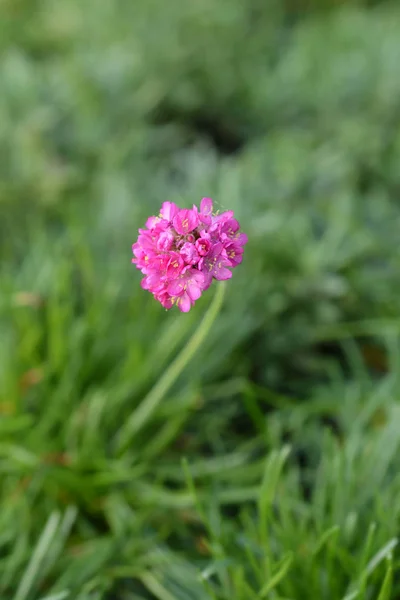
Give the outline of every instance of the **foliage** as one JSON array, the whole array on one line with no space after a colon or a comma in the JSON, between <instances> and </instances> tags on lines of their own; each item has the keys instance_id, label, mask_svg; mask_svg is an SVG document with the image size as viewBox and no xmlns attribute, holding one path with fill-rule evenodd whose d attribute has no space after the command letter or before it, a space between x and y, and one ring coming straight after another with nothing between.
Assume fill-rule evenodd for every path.
<instances>
[{"instance_id":1,"label":"foliage","mask_svg":"<svg viewBox=\"0 0 400 600\"><path fill-rule=\"evenodd\" d=\"M304 13L300 3L226 0L115 2L6 0L0 3L0 525L0 597L5 600L304 600L396 599L400 593L397 539L400 519L399 308L400 145L399 10L396 2L367 7L351 1ZM211 289L188 315L165 312L139 287L139 276L130 265L130 246L140 225L167 199L187 206L210 195L221 209L234 209L250 239L243 265L234 272L221 313L193 360L167 385L157 386L157 402L136 427L127 426L181 350L186 348L213 299Z\"/></svg>"}]
</instances>

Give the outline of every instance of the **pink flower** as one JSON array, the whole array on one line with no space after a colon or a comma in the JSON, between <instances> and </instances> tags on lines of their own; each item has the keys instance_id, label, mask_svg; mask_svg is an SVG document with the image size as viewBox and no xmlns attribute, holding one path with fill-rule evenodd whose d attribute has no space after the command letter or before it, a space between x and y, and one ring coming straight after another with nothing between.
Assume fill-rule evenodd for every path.
<instances>
[{"instance_id":1,"label":"pink flower","mask_svg":"<svg viewBox=\"0 0 400 600\"><path fill-rule=\"evenodd\" d=\"M213 224L220 225L224 224L227 221L234 217L234 212L232 211L226 211L222 213L213 217Z\"/></svg>"},{"instance_id":2,"label":"pink flower","mask_svg":"<svg viewBox=\"0 0 400 600\"><path fill-rule=\"evenodd\" d=\"M187 265L193 265L197 264L200 258L199 254L194 244L189 242L185 242L180 250L180 254Z\"/></svg>"},{"instance_id":3,"label":"pink flower","mask_svg":"<svg viewBox=\"0 0 400 600\"><path fill-rule=\"evenodd\" d=\"M169 257L170 257L168 263L166 272L168 279L173 279L179 276L182 272L184 268L185 264L183 259L178 252L170 252Z\"/></svg>"},{"instance_id":4,"label":"pink flower","mask_svg":"<svg viewBox=\"0 0 400 600\"><path fill-rule=\"evenodd\" d=\"M159 231L165 230L168 226L168 221L159 217L158 217L153 216L148 218L146 222L146 227L151 230L157 229Z\"/></svg>"},{"instance_id":5,"label":"pink flower","mask_svg":"<svg viewBox=\"0 0 400 600\"><path fill-rule=\"evenodd\" d=\"M183 312L188 312L201 295L211 284L213 279L220 280L232 278L231 270L243 261L243 247L247 242L247 236L240 232L240 227L231 210L218 215L212 214L213 204L211 198L203 198L200 203L200 211L194 204L192 209L181 209L173 202L163 202L159 216L148 217L145 229L140 229L137 241L132 246L133 256L132 261L144 276L141 283L143 289L148 290L161 305L168 310L176 305Z\"/></svg>"},{"instance_id":6,"label":"pink flower","mask_svg":"<svg viewBox=\"0 0 400 600\"><path fill-rule=\"evenodd\" d=\"M153 250L155 246L155 240L154 236L151 231L147 230L139 229L139 235L137 243L137 245L141 246L143 249L148 250Z\"/></svg>"},{"instance_id":7,"label":"pink flower","mask_svg":"<svg viewBox=\"0 0 400 600\"><path fill-rule=\"evenodd\" d=\"M231 265L227 257L222 243L219 242L213 246L207 256L201 259L199 263L199 268L205 275L207 288L211 283L213 277L218 280L224 280L232 278L232 272L228 269Z\"/></svg>"},{"instance_id":8,"label":"pink flower","mask_svg":"<svg viewBox=\"0 0 400 600\"><path fill-rule=\"evenodd\" d=\"M248 236L244 233L237 233L234 237L235 242L242 246L248 243Z\"/></svg>"},{"instance_id":9,"label":"pink flower","mask_svg":"<svg viewBox=\"0 0 400 600\"><path fill-rule=\"evenodd\" d=\"M211 243L209 239L203 238L199 238L196 242L195 246L199 255L203 257L207 255L210 250L211 246Z\"/></svg>"},{"instance_id":10,"label":"pink flower","mask_svg":"<svg viewBox=\"0 0 400 600\"><path fill-rule=\"evenodd\" d=\"M164 202L161 208L160 213L161 217L171 223L176 215L179 211L179 207L175 204L171 202Z\"/></svg>"},{"instance_id":11,"label":"pink flower","mask_svg":"<svg viewBox=\"0 0 400 600\"><path fill-rule=\"evenodd\" d=\"M163 231L159 236L157 240L157 244L156 245L158 250L165 252L168 252L171 248L173 244L174 240L174 236L172 232L168 230L167 231Z\"/></svg>"},{"instance_id":12,"label":"pink flower","mask_svg":"<svg viewBox=\"0 0 400 600\"><path fill-rule=\"evenodd\" d=\"M193 268L189 268L176 279L171 282L168 287L168 292L171 296L178 307L183 312L188 312L196 300L200 298L204 284L204 274Z\"/></svg>"},{"instance_id":13,"label":"pink flower","mask_svg":"<svg viewBox=\"0 0 400 600\"><path fill-rule=\"evenodd\" d=\"M177 213L173 219L173 225L177 233L181 235L185 235L190 233L198 226L199 222L199 218L197 212L193 210L187 209L182 209Z\"/></svg>"},{"instance_id":14,"label":"pink flower","mask_svg":"<svg viewBox=\"0 0 400 600\"><path fill-rule=\"evenodd\" d=\"M172 308L174 304L172 297L168 294L169 293L165 291L160 293L154 294L155 299L158 300L165 309L168 310Z\"/></svg>"},{"instance_id":15,"label":"pink flower","mask_svg":"<svg viewBox=\"0 0 400 600\"><path fill-rule=\"evenodd\" d=\"M143 289L147 290L153 293L160 293L165 291L165 285L161 275L159 274L149 274L141 281L141 285Z\"/></svg>"},{"instance_id":16,"label":"pink flower","mask_svg":"<svg viewBox=\"0 0 400 600\"><path fill-rule=\"evenodd\" d=\"M145 266L141 269L143 274L148 275L156 274L157 276L166 277L168 264L170 259L168 255L164 254L160 254L155 256L149 257L145 261Z\"/></svg>"},{"instance_id":17,"label":"pink flower","mask_svg":"<svg viewBox=\"0 0 400 600\"><path fill-rule=\"evenodd\" d=\"M221 239L223 243L226 254L231 267L235 267L242 262L243 254L244 250L243 246L247 243L248 239L246 234L238 232L238 228L233 228L237 230L232 233L232 230L227 232L221 233Z\"/></svg>"},{"instance_id":18,"label":"pink flower","mask_svg":"<svg viewBox=\"0 0 400 600\"><path fill-rule=\"evenodd\" d=\"M232 218L222 221L218 222L219 228L220 239L228 239L226 238L232 239L236 233L240 228L240 226L237 220Z\"/></svg>"},{"instance_id":19,"label":"pink flower","mask_svg":"<svg viewBox=\"0 0 400 600\"><path fill-rule=\"evenodd\" d=\"M227 257L231 267L235 267L242 262L243 254L244 250L243 247L234 241L232 241L225 245L225 249Z\"/></svg>"}]
</instances>

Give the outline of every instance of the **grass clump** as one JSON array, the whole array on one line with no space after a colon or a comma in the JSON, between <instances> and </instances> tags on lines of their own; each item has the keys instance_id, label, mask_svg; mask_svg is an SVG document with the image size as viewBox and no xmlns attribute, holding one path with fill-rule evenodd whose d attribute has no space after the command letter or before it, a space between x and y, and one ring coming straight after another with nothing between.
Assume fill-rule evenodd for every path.
<instances>
[{"instance_id":1,"label":"grass clump","mask_svg":"<svg viewBox=\"0 0 400 600\"><path fill-rule=\"evenodd\" d=\"M400 502L399 453L399 193L399 9L395 1L372 6L350 2L303 12L290 3L226 2L161 3L19 2L1 5L0 32L0 418L0 598L6 600L353 600L396 600L400 592L398 539ZM219 209L233 209L249 237L244 262L229 284L221 311L191 361L166 378L213 302L210 290L189 314L166 313L139 287L139 276L130 266L130 247L138 229L165 199L187 206L211 195Z\"/></svg>"}]
</instances>

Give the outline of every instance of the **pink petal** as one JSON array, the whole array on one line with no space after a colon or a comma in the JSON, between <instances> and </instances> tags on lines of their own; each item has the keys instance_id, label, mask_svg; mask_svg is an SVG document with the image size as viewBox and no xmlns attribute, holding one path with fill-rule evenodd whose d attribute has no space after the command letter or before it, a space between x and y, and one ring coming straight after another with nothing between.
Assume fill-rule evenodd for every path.
<instances>
[{"instance_id":1,"label":"pink petal","mask_svg":"<svg viewBox=\"0 0 400 600\"><path fill-rule=\"evenodd\" d=\"M223 245L221 242L217 242L212 246L211 251L210 250L208 257L207 255L207 260L211 259L209 258L214 258L219 257L221 253L224 249Z\"/></svg>"},{"instance_id":2,"label":"pink petal","mask_svg":"<svg viewBox=\"0 0 400 600\"><path fill-rule=\"evenodd\" d=\"M211 273L209 272L203 272L204 276L204 282L202 287L203 291L207 290L210 286L212 282L213 278Z\"/></svg>"},{"instance_id":3,"label":"pink petal","mask_svg":"<svg viewBox=\"0 0 400 600\"><path fill-rule=\"evenodd\" d=\"M148 218L146 222L146 226L148 229L152 229L156 227L157 224L161 221L160 217L152 216Z\"/></svg>"},{"instance_id":4,"label":"pink petal","mask_svg":"<svg viewBox=\"0 0 400 600\"><path fill-rule=\"evenodd\" d=\"M145 290L147 290L149 289L148 280L147 282L147 277L146 277L142 279L140 283L141 287Z\"/></svg>"},{"instance_id":5,"label":"pink petal","mask_svg":"<svg viewBox=\"0 0 400 600\"><path fill-rule=\"evenodd\" d=\"M167 309L168 310L172 308L173 304L171 297L167 296L169 295L164 295L159 300L163 307Z\"/></svg>"},{"instance_id":6,"label":"pink petal","mask_svg":"<svg viewBox=\"0 0 400 600\"><path fill-rule=\"evenodd\" d=\"M220 214L215 216L213 219L213 223L222 224L226 222L234 216L234 211L230 210L232 211L226 211Z\"/></svg>"},{"instance_id":7,"label":"pink petal","mask_svg":"<svg viewBox=\"0 0 400 600\"><path fill-rule=\"evenodd\" d=\"M175 216L173 220L173 225L178 234L185 235L193 231L197 227L199 223L199 219L198 215L195 211L187 209L181 209Z\"/></svg>"},{"instance_id":8,"label":"pink petal","mask_svg":"<svg viewBox=\"0 0 400 600\"><path fill-rule=\"evenodd\" d=\"M225 234L231 238L235 236L233 235L239 230L240 226L237 220L235 219L228 219L221 227L221 233Z\"/></svg>"},{"instance_id":9,"label":"pink petal","mask_svg":"<svg viewBox=\"0 0 400 600\"><path fill-rule=\"evenodd\" d=\"M173 277L173 278L177 277L181 274L184 267L184 262L181 256L176 252L170 252L168 256L170 256L170 259L168 263L167 272L168 277Z\"/></svg>"},{"instance_id":10,"label":"pink petal","mask_svg":"<svg viewBox=\"0 0 400 600\"><path fill-rule=\"evenodd\" d=\"M137 244L141 246L146 249L153 249L154 247L154 241L149 231L145 231L145 233L140 233Z\"/></svg>"},{"instance_id":11,"label":"pink petal","mask_svg":"<svg viewBox=\"0 0 400 600\"><path fill-rule=\"evenodd\" d=\"M202 287L203 284L205 279L204 274L196 269L192 269L191 278L191 279L195 281L199 287Z\"/></svg>"},{"instance_id":12,"label":"pink petal","mask_svg":"<svg viewBox=\"0 0 400 600\"><path fill-rule=\"evenodd\" d=\"M180 278L170 282L167 289L168 293L173 296L180 296L184 291L186 283L184 279Z\"/></svg>"},{"instance_id":13,"label":"pink petal","mask_svg":"<svg viewBox=\"0 0 400 600\"><path fill-rule=\"evenodd\" d=\"M204 199L203 197L200 203L200 212L204 215L211 215L213 207L213 202L211 198L209 198L205 197Z\"/></svg>"},{"instance_id":14,"label":"pink petal","mask_svg":"<svg viewBox=\"0 0 400 600\"><path fill-rule=\"evenodd\" d=\"M179 211L179 207L174 203L170 202L164 202L161 207L160 214L162 218L167 220L167 221L171 222L175 216Z\"/></svg>"},{"instance_id":15,"label":"pink petal","mask_svg":"<svg viewBox=\"0 0 400 600\"><path fill-rule=\"evenodd\" d=\"M244 233L240 233L236 239L235 240L238 244L242 246L248 243L248 236Z\"/></svg>"},{"instance_id":16,"label":"pink petal","mask_svg":"<svg viewBox=\"0 0 400 600\"><path fill-rule=\"evenodd\" d=\"M174 238L173 234L168 231L164 231L159 234L159 236L157 242L157 249L161 251L167 252L171 247L173 243L174 239Z\"/></svg>"},{"instance_id":17,"label":"pink petal","mask_svg":"<svg viewBox=\"0 0 400 600\"><path fill-rule=\"evenodd\" d=\"M142 280L142 286L143 288L155 293L159 293L163 291L165 286L164 282L158 274L151 274L144 277L146 278Z\"/></svg>"},{"instance_id":18,"label":"pink petal","mask_svg":"<svg viewBox=\"0 0 400 600\"><path fill-rule=\"evenodd\" d=\"M190 281L187 286L187 290L186 291L191 300L194 301L200 298L202 291L200 287L195 283L192 281Z\"/></svg>"},{"instance_id":19,"label":"pink petal","mask_svg":"<svg viewBox=\"0 0 400 600\"><path fill-rule=\"evenodd\" d=\"M233 258L229 261L232 263L231 266L236 266L242 263L243 257L241 253L237 253L234 258Z\"/></svg>"},{"instance_id":20,"label":"pink petal","mask_svg":"<svg viewBox=\"0 0 400 600\"><path fill-rule=\"evenodd\" d=\"M188 265L193 265L199 262L199 256L196 248L194 244L187 242L185 242L180 250L180 253L184 260Z\"/></svg>"},{"instance_id":21,"label":"pink petal","mask_svg":"<svg viewBox=\"0 0 400 600\"><path fill-rule=\"evenodd\" d=\"M220 267L222 268L218 268L214 273L214 277L218 280L226 280L231 278L232 276L232 272L228 269L224 267Z\"/></svg>"},{"instance_id":22,"label":"pink petal","mask_svg":"<svg viewBox=\"0 0 400 600\"><path fill-rule=\"evenodd\" d=\"M176 304L181 311L182 312L189 312L189 311L191 307L191 301L187 293L185 293L176 300Z\"/></svg>"},{"instance_id":23,"label":"pink petal","mask_svg":"<svg viewBox=\"0 0 400 600\"><path fill-rule=\"evenodd\" d=\"M195 246L200 256L205 256L207 255L209 251L211 246L211 242L207 239L201 238L199 238L196 242Z\"/></svg>"}]
</instances>

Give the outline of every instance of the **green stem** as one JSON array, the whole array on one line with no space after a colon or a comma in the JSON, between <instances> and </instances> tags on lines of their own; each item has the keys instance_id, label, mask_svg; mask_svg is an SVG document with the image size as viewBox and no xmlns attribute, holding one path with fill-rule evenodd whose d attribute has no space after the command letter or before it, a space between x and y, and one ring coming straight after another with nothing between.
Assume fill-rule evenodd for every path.
<instances>
[{"instance_id":1,"label":"green stem","mask_svg":"<svg viewBox=\"0 0 400 600\"><path fill-rule=\"evenodd\" d=\"M120 451L127 447L133 437L148 421L162 400L188 364L204 341L208 334L222 306L225 289L225 282L221 282L217 286L215 295L211 304L197 329L184 347L172 363L170 364L161 377L145 397L137 409L131 415L119 432L118 447Z\"/></svg>"}]
</instances>

